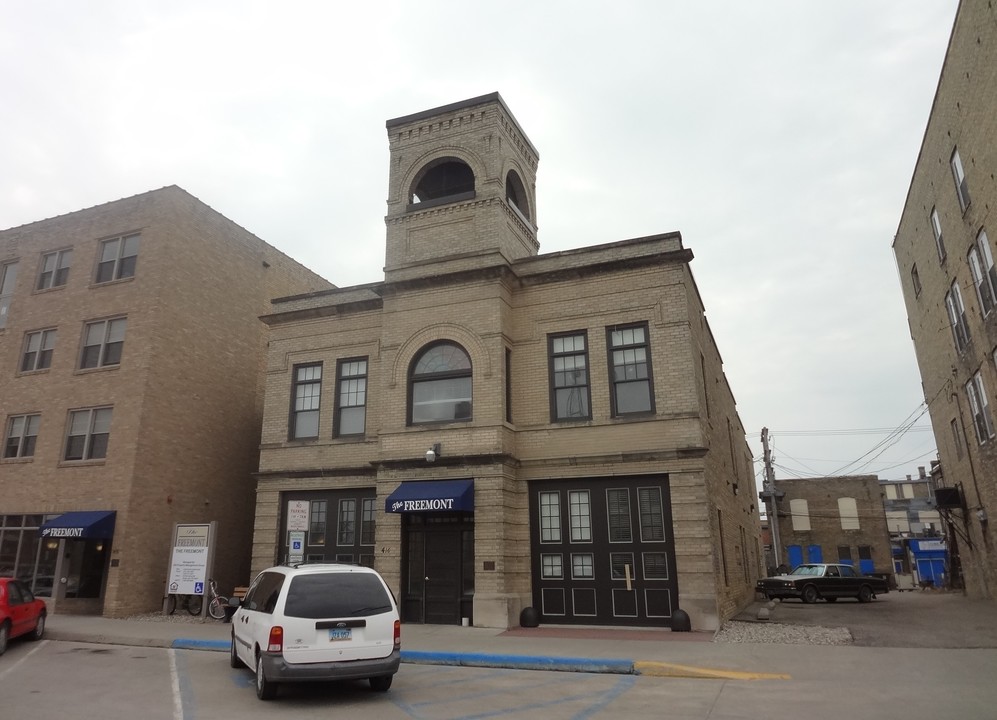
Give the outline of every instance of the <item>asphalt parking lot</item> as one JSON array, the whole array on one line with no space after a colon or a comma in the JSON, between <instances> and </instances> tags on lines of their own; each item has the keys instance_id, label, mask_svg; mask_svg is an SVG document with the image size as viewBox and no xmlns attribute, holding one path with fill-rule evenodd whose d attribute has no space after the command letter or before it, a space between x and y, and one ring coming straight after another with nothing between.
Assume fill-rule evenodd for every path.
<instances>
[{"instance_id":1,"label":"asphalt parking lot","mask_svg":"<svg viewBox=\"0 0 997 720\"><path fill-rule=\"evenodd\" d=\"M787 624L846 628L851 632L855 646L893 648L997 648L997 602L971 599L958 592L918 590L881 594L873 602L865 604L845 598L833 604L822 601L809 605L797 600L772 601L769 622ZM757 610L767 604L760 601L737 619L750 620L757 617Z\"/></svg>"}]
</instances>

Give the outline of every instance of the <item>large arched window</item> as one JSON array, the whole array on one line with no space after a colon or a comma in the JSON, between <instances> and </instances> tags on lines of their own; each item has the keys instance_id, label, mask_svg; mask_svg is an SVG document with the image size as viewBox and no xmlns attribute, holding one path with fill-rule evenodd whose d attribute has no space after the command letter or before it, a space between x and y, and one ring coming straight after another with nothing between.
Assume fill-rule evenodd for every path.
<instances>
[{"instance_id":1,"label":"large arched window","mask_svg":"<svg viewBox=\"0 0 997 720\"><path fill-rule=\"evenodd\" d=\"M467 200L475 197L475 178L472 169L464 162L455 158L440 158L424 166L417 175L409 194L409 210L424 209L435 206Z\"/></svg>"},{"instance_id":2,"label":"large arched window","mask_svg":"<svg viewBox=\"0 0 997 720\"><path fill-rule=\"evenodd\" d=\"M530 213L526 190L519 176L514 170L510 170L507 174L506 181L506 198L509 203L516 208L525 219L530 220Z\"/></svg>"},{"instance_id":3,"label":"large arched window","mask_svg":"<svg viewBox=\"0 0 997 720\"><path fill-rule=\"evenodd\" d=\"M448 342L441 342L428 347L419 354L412 363L409 381L410 388L409 401L409 419L411 424L458 421L470 420L472 416L472 368L468 354L458 345Z\"/></svg>"}]
</instances>

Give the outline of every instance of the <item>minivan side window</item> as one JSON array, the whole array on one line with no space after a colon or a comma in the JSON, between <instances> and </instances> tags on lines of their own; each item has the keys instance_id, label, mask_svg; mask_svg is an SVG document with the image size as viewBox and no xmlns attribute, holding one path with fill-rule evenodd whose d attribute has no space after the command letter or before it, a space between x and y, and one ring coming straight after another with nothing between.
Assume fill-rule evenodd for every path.
<instances>
[{"instance_id":1,"label":"minivan side window","mask_svg":"<svg viewBox=\"0 0 997 720\"><path fill-rule=\"evenodd\" d=\"M247 594L244 604L245 609L268 613L273 613L279 597L280 591L285 579L285 575L278 573L263 573Z\"/></svg>"}]
</instances>

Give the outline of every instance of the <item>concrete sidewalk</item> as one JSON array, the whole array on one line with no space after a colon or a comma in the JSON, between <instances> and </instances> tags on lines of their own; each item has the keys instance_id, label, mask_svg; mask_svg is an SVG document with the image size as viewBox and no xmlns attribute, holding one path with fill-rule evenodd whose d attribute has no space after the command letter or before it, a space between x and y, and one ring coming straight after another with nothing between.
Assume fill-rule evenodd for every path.
<instances>
[{"instance_id":1,"label":"concrete sidewalk","mask_svg":"<svg viewBox=\"0 0 997 720\"><path fill-rule=\"evenodd\" d=\"M713 633L691 632L672 632L667 629L624 629L545 627L504 630L455 626L404 624L402 628L402 662L413 663L585 672L741 679L755 679L784 676L780 672L751 667L731 656L730 647L713 642ZM49 615L45 636L51 640L220 651L229 651L231 624L209 619L112 619L88 616Z\"/></svg>"}]
</instances>

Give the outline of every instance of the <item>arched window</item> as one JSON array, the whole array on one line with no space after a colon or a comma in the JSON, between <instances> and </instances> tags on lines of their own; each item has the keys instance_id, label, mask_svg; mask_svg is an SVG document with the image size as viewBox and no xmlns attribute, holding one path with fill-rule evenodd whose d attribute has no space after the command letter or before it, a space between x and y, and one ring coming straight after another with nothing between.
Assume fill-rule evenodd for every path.
<instances>
[{"instance_id":1,"label":"arched window","mask_svg":"<svg viewBox=\"0 0 997 720\"><path fill-rule=\"evenodd\" d=\"M506 181L506 199L512 205L529 221L530 216L529 207L526 190L518 174L511 169L507 174Z\"/></svg>"},{"instance_id":2,"label":"arched window","mask_svg":"<svg viewBox=\"0 0 997 720\"><path fill-rule=\"evenodd\" d=\"M421 352L412 363L410 375L409 414L410 424L471 420L472 416L472 368L468 354L458 345L448 342L442 342L430 346Z\"/></svg>"},{"instance_id":3,"label":"arched window","mask_svg":"<svg viewBox=\"0 0 997 720\"><path fill-rule=\"evenodd\" d=\"M423 208L473 198L475 189L474 173L467 164L454 158L441 158L429 164L421 170L415 181L409 198L410 206Z\"/></svg>"}]
</instances>

